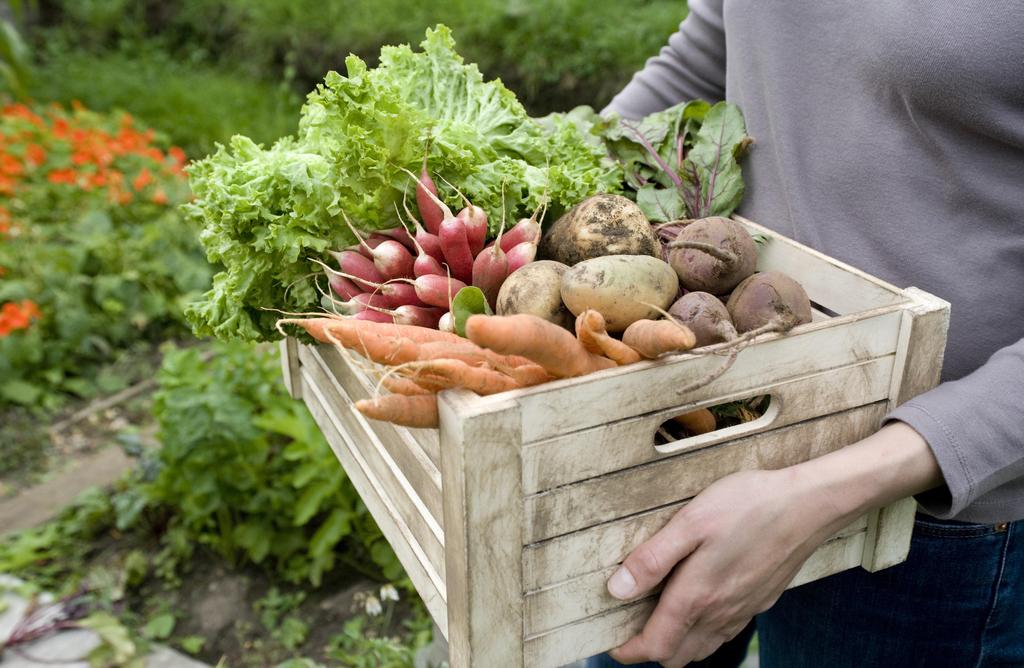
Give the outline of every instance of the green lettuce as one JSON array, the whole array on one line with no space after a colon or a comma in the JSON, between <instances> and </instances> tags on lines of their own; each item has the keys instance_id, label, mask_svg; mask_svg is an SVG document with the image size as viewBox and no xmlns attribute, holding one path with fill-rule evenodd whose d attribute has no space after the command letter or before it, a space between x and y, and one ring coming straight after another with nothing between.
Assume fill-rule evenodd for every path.
<instances>
[{"instance_id":1,"label":"green lettuce","mask_svg":"<svg viewBox=\"0 0 1024 668\"><path fill-rule=\"evenodd\" d=\"M326 258L326 251L348 246L355 240L343 222L343 212L364 231L397 226L396 207L413 184L402 168L418 171L427 150L431 173L442 176L488 213L493 227L535 210L545 198L550 200L549 220L588 195L621 190L622 168L609 160L603 147L568 117L556 114L542 119L531 119L513 94L497 80L486 82L476 66L464 63L446 26L428 30L420 52L406 45L382 48L379 67L371 68L354 55L346 60L347 76L332 71L306 100L297 133L265 148L240 135L188 169L195 200L185 210L202 223L201 239L210 261L224 266L209 291L185 313L197 334L253 340L273 339L279 311L313 311L319 302L311 258ZM443 199L455 208L462 200L437 177Z\"/></svg>"}]
</instances>

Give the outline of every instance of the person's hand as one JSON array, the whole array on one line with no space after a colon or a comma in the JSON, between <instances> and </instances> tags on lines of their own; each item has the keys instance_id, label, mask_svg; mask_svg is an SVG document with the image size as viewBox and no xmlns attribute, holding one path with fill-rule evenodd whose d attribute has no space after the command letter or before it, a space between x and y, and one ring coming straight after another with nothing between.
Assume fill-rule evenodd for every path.
<instances>
[{"instance_id":1,"label":"person's hand","mask_svg":"<svg viewBox=\"0 0 1024 668\"><path fill-rule=\"evenodd\" d=\"M611 595L627 600L646 594L669 576L657 607L641 633L611 653L622 664L656 660L668 668L677 668L710 655L723 643L735 637L756 614L772 606L816 547L828 537L825 527L830 522L819 504L809 503L797 489L791 470L742 472L730 475L711 485L674 516L667 526L633 551L607 585Z\"/></svg>"},{"instance_id":2,"label":"person's hand","mask_svg":"<svg viewBox=\"0 0 1024 668\"><path fill-rule=\"evenodd\" d=\"M679 511L663 529L635 549L608 582L609 593L626 601L645 595L668 577L656 608L641 633L610 653L621 663L657 661L667 668L676 668L707 657L723 643L736 636L755 615L771 607L820 543L865 511L941 483L937 464L926 443L911 428L897 422L859 443L804 464L776 471L750 471L731 474L712 484Z\"/></svg>"}]
</instances>

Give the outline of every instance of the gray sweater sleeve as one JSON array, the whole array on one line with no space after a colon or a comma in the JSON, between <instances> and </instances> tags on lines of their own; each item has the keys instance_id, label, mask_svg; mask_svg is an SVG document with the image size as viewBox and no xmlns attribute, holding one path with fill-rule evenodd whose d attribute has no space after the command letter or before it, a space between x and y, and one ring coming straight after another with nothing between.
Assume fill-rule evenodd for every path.
<instances>
[{"instance_id":1,"label":"gray sweater sleeve","mask_svg":"<svg viewBox=\"0 0 1024 668\"><path fill-rule=\"evenodd\" d=\"M643 69L634 75L630 83L611 101L604 111L614 111L627 118L639 118L666 108L684 100L699 98L714 102L725 98L725 74L726 52L722 10L723 0L690 0L688 15L657 56L649 59Z\"/></svg>"},{"instance_id":2,"label":"gray sweater sleeve","mask_svg":"<svg viewBox=\"0 0 1024 668\"><path fill-rule=\"evenodd\" d=\"M1021 430L1021 417L1024 410L1024 338L1014 344L999 350L978 370L959 380L946 382L898 407L888 418L906 422L927 440L939 464L947 486L917 496L919 501L931 514L941 518L957 517L968 521L995 522L1024 513L1024 434Z\"/></svg>"}]
</instances>

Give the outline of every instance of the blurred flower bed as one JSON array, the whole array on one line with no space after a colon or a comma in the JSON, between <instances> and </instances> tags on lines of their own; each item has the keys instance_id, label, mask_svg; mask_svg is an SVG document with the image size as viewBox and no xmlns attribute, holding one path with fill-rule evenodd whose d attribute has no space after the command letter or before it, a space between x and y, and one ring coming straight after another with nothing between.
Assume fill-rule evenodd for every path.
<instances>
[{"instance_id":1,"label":"blurred flower bed","mask_svg":"<svg viewBox=\"0 0 1024 668\"><path fill-rule=\"evenodd\" d=\"M125 381L94 373L97 367L114 359L119 350L138 342L156 342L188 333L180 314L184 303L208 284L210 271L195 239L195 233L178 213L177 206L191 197L183 171L186 155L125 113L99 114L74 104L71 108L14 103L0 110L0 403L57 408L68 394L83 397L118 389Z\"/></svg>"}]
</instances>

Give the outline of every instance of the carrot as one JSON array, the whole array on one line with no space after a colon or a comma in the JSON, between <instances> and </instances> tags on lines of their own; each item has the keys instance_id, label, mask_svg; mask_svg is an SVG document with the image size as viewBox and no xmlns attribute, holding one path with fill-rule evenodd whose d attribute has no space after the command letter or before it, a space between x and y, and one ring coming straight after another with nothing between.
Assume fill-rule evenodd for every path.
<instances>
[{"instance_id":1,"label":"carrot","mask_svg":"<svg viewBox=\"0 0 1024 668\"><path fill-rule=\"evenodd\" d=\"M391 393L405 395L409 396L427 394L432 394L429 390L425 389L410 379L389 374L381 378L380 384Z\"/></svg>"},{"instance_id":2,"label":"carrot","mask_svg":"<svg viewBox=\"0 0 1024 668\"><path fill-rule=\"evenodd\" d=\"M456 359L475 366L489 364L496 368L513 368L525 365L533 365L533 362L523 357L511 355L503 355L477 345L466 339L459 342L431 342L420 345L419 355L418 359L422 361L437 359Z\"/></svg>"},{"instance_id":3,"label":"carrot","mask_svg":"<svg viewBox=\"0 0 1024 668\"><path fill-rule=\"evenodd\" d=\"M507 369L504 371L517 382L522 387L528 387L541 384L554 379L544 368L534 363L527 364Z\"/></svg>"},{"instance_id":4,"label":"carrot","mask_svg":"<svg viewBox=\"0 0 1024 668\"><path fill-rule=\"evenodd\" d=\"M437 391L453 388L463 388L481 395L494 394L513 389L519 386L514 379L497 371L483 367L476 367L454 359L437 359L427 361L410 363L403 366L400 372L410 377L423 388Z\"/></svg>"},{"instance_id":5,"label":"carrot","mask_svg":"<svg viewBox=\"0 0 1024 668\"><path fill-rule=\"evenodd\" d=\"M628 345L608 335L606 329L605 321L601 313L592 309L588 309L580 313L576 320L575 327L578 340L590 353L607 356L619 365L630 364L642 360L641 355Z\"/></svg>"},{"instance_id":6,"label":"carrot","mask_svg":"<svg viewBox=\"0 0 1024 668\"><path fill-rule=\"evenodd\" d=\"M717 426L716 418L712 412L706 408L701 408L687 413L675 416L672 419L681 425L689 432L694 435L698 435L708 433L716 430Z\"/></svg>"},{"instance_id":7,"label":"carrot","mask_svg":"<svg viewBox=\"0 0 1024 668\"><path fill-rule=\"evenodd\" d=\"M666 353L681 352L693 348L696 342L696 338L692 331L684 325L671 320L644 320L636 321L627 327L623 334L622 341L634 349L645 358L652 359Z\"/></svg>"},{"instance_id":8,"label":"carrot","mask_svg":"<svg viewBox=\"0 0 1024 668\"><path fill-rule=\"evenodd\" d=\"M558 326L534 315L518 314L506 316L473 315L467 320L466 329L467 338L477 344L503 354L520 355L534 361L555 377L573 377L616 366L612 360L593 354L586 350L572 334Z\"/></svg>"},{"instance_id":9,"label":"carrot","mask_svg":"<svg viewBox=\"0 0 1024 668\"><path fill-rule=\"evenodd\" d=\"M290 324L299 326L301 328L314 339L323 343L330 343L327 332L328 329L332 329L337 325L344 322L340 316L335 317L309 318L295 318L281 319L277 321L276 325L279 331L283 332L282 326Z\"/></svg>"},{"instance_id":10,"label":"carrot","mask_svg":"<svg viewBox=\"0 0 1024 668\"><path fill-rule=\"evenodd\" d=\"M355 403L355 408L370 419L386 421L403 426L415 428L425 428L438 427L439 419L436 394L425 394L410 396L399 394L388 394L369 400L360 400Z\"/></svg>"},{"instance_id":11,"label":"carrot","mask_svg":"<svg viewBox=\"0 0 1024 668\"><path fill-rule=\"evenodd\" d=\"M357 320L338 316L319 318L305 318L283 319L278 321L278 326L293 324L302 328L316 340L325 343L338 343L345 347L362 351L362 341L369 337L392 342L397 339L404 339L417 344L435 341L440 341L458 344L467 341L458 335L418 326Z\"/></svg>"}]
</instances>

